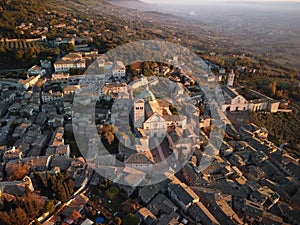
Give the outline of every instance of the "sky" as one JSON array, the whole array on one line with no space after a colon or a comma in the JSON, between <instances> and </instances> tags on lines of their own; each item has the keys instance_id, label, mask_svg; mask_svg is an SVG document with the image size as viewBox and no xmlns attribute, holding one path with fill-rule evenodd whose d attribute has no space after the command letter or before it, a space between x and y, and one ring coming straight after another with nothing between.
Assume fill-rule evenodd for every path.
<instances>
[{"instance_id":1,"label":"sky","mask_svg":"<svg viewBox=\"0 0 300 225\"><path fill-rule=\"evenodd\" d=\"M283 2L281 3L290 2L300 2L300 0L142 0L142 1L150 3L168 3L185 4L197 4L205 2L211 2L209 3L218 2L227 2L225 1L231 2L235 2L239 3L244 2Z\"/></svg>"}]
</instances>

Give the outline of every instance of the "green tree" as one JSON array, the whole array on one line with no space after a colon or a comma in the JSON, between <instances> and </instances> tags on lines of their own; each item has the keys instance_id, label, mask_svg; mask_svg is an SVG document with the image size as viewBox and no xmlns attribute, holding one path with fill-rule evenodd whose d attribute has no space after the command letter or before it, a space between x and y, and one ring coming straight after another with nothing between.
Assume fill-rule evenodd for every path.
<instances>
[{"instance_id":1,"label":"green tree","mask_svg":"<svg viewBox=\"0 0 300 225\"><path fill-rule=\"evenodd\" d=\"M66 202L67 198L67 195L64 187L62 183L60 181L57 186L58 190L58 198L61 202L65 203L63 202Z\"/></svg>"},{"instance_id":2,"label":"green tree","mask_svg":"<svg viewBox=\"0 0 300 225\"><path fill-rule=\"evenodd\" d=\"M60 47L63 51L67 53L71 52L75 50L75 46L72 44L61 44Z\"/></svg>"},{"instance_id":3,"label":"green tree","mask_svg":"<svg viewBox=\"0 0 300 225\"><path fill-rule=\"evenodd\" d=\"M34 172L34 178L38 187L43 191L44 189L45 191L47 187L47 183L43 176L39 173Z\"/></svg>"},{"instance_id":4,"label":"green tree","mask_svg":"<svg viewBox=\"0 0 300 225\"><path fill-rule=\"evenodd\" d=\"M47 189L47 193L48 195L51 191L52 193L52 178L48 171L46 171L46 175Z\"/></svg>"},{"instance_id":5,"label":"green tree","mask_svg":"<svg viewBox=\"0 0 300 225\"><path fill-rule=\"evenodd\" d=\"M65 191L66 195L69 196L70 196L70 195L72 192L69 187L67 182L64 182L63 184Z\"/></svg>"},{"instance_id":6,"label":"green tree","mask_svg":"<svg viewBox=\"0 0 300 225\"><path fill-rule=\"evenodd\" d=\"M130 213L131 214L127 214L124 219L124 225L137 225L141 222L140 221L139 217L135 216L134 214Z\"/></svg>"},{"instance_id":7,"label":"green tree","mask_svg":"<svg viewBox=\"0 0 300 225\"><path fill-rule=\"evenodd\" d=\"M106 195L109 197L107 198L113 199L118 195L119 191L119 190L116 186L113 186L109 187L106 191Z\"/></svg>"},{"instance_id":8,"label":"green tree","mask_svg":"<svg viewBox=\"0 0 300 225\"><path fill-rule=\"evenodd\" d=\"M47 212L51 213L55 211L55 206L53 200L50 200L46 203L45 208L45 212Z\"/></svg>"}]
</instances>

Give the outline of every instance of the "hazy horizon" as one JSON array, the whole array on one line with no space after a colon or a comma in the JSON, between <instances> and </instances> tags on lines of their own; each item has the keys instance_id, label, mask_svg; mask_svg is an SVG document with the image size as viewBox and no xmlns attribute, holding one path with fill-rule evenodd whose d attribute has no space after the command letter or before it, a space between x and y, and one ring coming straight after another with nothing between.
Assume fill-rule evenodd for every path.
<instances>
[{"instance_id":1,"label":"hazy horizon","mask_svg":"<svg viewBox=\"0 0 300 225\"><path fill-rule=\"evenodd\" d=\"M169 3L176 4L193 4L193 5L205 3L227 3L225 2L232 3L300 3L300 0L286 0L288 1L280 0L199 0L187 0L183 2L182 0L140 0L144 2L156 4L157 3L162 3L171 4Z\"/></svg>"}]
</instances>

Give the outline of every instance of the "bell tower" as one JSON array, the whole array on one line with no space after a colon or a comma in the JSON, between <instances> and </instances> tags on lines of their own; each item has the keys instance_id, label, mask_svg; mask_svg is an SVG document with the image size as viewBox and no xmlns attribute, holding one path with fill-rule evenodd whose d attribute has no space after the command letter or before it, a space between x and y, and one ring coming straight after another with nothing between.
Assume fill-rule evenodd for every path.
<instances>
[{"instance_id":1,"label":"bell tower","mask_svg":"<svg viewBox=\"0 0 300 225\"><path fill-rule=\"evenodd\" d=\"M233 70L230 70L232 71L228 74L227 85L227 86L232 87L234 83L235 75Z\"/></svg>"},{"instance_id":2,"label":"bell tower","mask_svg":"<svg viewBox=\"0 0 300 225\"><path fill-rule=\"evenodd\" d=\"M142 128L143 126L143 124L145 120L145 101L142 99L140 99L134 103L134 127L137 128Z\"/></svg>"}]
</instances>

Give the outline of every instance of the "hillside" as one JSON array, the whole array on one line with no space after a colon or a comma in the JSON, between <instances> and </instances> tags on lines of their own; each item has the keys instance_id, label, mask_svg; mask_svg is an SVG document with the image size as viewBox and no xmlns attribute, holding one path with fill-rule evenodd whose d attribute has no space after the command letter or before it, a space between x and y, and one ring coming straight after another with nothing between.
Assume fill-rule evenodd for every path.
<instances>
[{"instance_id":1,"label":"hillside","mask_svg":"<svg viewBox=\"0 0 300 225\"><path fill-rule=\"evenodd\" d=\"M154 7L153 5L143 2L139 0L107 0L107 2L111 3L111 4L123 7L134 9L142 10L146 10L153 9Z\"/></svg>"},{"instance_id":2,"label":"hillside","mask_svg":"<svg viewBox=\"0 0 300 225\"><path fill-rule=\"evenodd\" d=\"M51 6L51 1L46 2L42 0L33 0L29 1L23 0L2 0L0 3L0 28L2 36L8 37L16 35L20 35L20 33L16 31L16 27L25 22L38 22L38 20Z\"/></svg>"},{"instance_id":3,"label":"hillside","mask_svg":"<svg viewBox=\"0 0 300 225\"><path fill-rule=\"evenodd\" d=\"M36 26L40 26L51 25L49 20L45 20L45 15L49 14L50 11L54 11L58 13L71 12L76 13L77 9L80 9L88 7L88 5L84 4L84 1L76 0L50 0L46 1L40 0L0 0L0 36L9 38L24 37L33 37L23 30L22 31L15 28L19 26L25 24L25 25L32 24ZM109 5L109 4L101 0L97 0L97 5Z\"/></svg>"}]
</instances>

